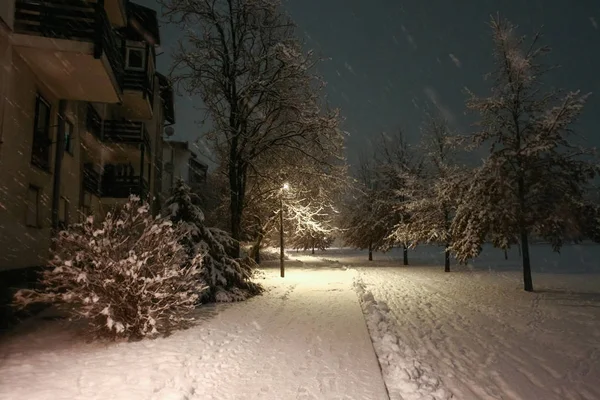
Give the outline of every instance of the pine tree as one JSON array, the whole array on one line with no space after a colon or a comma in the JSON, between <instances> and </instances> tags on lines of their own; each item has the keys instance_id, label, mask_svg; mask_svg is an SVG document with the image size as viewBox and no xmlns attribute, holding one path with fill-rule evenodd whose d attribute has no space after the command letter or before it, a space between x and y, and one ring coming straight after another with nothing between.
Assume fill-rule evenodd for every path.
<instances>
[{"instance_id":1,"label":"pine tree","mask_svg":"<svg viewBox=\"0 0 600 400\"><path fill-rule=\"evenodd\" d=\"M209 228L204 225L204 216L198 205L198 198L182 180L178 180L169 199L166 204L171 220L186 227L188 233L181 239L181 243L185 248L190 258L203 253L203 272L202 277L209 289L204 293L203 301L214 301L221 302L240 301L262 292L262 286L252 281L254 263L247 258L242 260L230 257L228 251L236 247L236 242L224 231L214 228Z\"/></svg>"},{"instance_id":2,"label":"pine tree","mask_svg":"<svg viewBox=\"0 0 600 400\"><path fill-rule=\"evenodd\" d=\"M478 97L472 94L467 104L468 108L480 114L480 130L470 138L474 147L489 145L489 155L476 173L457 211L452 228L453 235L456 239L452 247L458 259L463 261L478 255L485 240L491 239L494 245L505 248L518 241L522 249L524 287L526 291L533 291L529 239L533 236L549 240L557 252L564 240L574 232L593 228L581 226L582 216L586 209L585 197L591 181L598 173L598 165L590 161L592 151L578 146L569 140L573 135L572 125L580 115L588 96L576 92L562 93L543 86L543 78L549 70L540 60L551 51L548 47L538 45L542 35L536 34L529 43L525 36L517 36L514 25L498 16L491 20L496 69L492 75L493 86L489 97Z\"/></svg>"}]
</instances>

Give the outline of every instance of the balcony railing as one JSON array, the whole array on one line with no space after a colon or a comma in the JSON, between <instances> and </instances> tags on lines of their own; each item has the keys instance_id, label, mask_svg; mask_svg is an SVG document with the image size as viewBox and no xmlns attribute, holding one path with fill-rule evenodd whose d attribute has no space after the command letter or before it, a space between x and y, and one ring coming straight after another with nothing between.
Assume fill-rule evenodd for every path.
<instances>
[{"instance_id":1,"label":"balcony railing","mask_svg":"<svg viewBox=\"0 0 600 400\"><path fill-rule=\"evenodd\" d=\"M147 98L151 106L154 104L152 79L151 78L146 71L141 71L125 70L124 74L123 83L123 90L131 90L141 92L145 98Z\"/></svg>"},{"instance_id":2,"label":"balcony railing","mask_svg":"<svg viewBox=\"0 0 600 400\"><path fill-rule=\"evenodd\" d=\"M37 1L23 0L16 0L14 28L15 33L41 36L50 38L90 42L94 44L94 57L99 58L105 53L120 86L122 82L123 72L122 41L116 34L112 28L105 12L102 2L95 2L80 0L41 0Z\"/></svg>"},{"instance_id":3,"label":"balcony railing","mask_svg":"<svg viewBox=\"0 0 600 400\"><path fill-rule=\"evenodd\" d=\"M117 120L106 120L104 123L104 141L117 143L140 144L145 144L149 149L150 145L149 135L144 123L139 121Z\"/></svg>"},{"instance_id":4,"label":"balcony railing","mask_svg":"<svg viewBox=\"0 0 600 400\"><path fill-rule=\"evenodd\" d=\"M101 174L95 170L91 164L85 164L83 171L83 186L84 190L97 196L101 196L100 186L101 178Z\"/></svg>"},{"instance_id":5,"label":"balcony railing","mask_svg":"<svg viewBox=\"0 0 600 400\"><path fill-rule=\"evenodd\" d=\"M175 122L174 101L174 97L173 88L171 83L167 77L161 74L157 73L157 75L160 87L160 95L163 101L163 111L165 120L169 123L174 124Z\"/></svg>"},{"instance_id":6,"label":"balcony railing","mask_svg":"<svg viewBox=\"0 0 600 400\"><path fill-rule=\"evenodd\" d=\"M126 198L132 195L137 195L144 199L147 195L148 191L148 183L146 179L139 176L117 176L104 174L102 182L102 197L122 198Z\"/></svg>"},{"instance_id":7,"label":"balcony railing","mask_svg":"<svg viewBox=\"0 0 600 400\"><path fill-rule=\"evenodd\" d=\"M88 103L87 108L86 123L86 127L88 131L99 139L101 139L102 133L102 120L99 114L93 106L92 104Z\"/></svg>"}]
</instances>

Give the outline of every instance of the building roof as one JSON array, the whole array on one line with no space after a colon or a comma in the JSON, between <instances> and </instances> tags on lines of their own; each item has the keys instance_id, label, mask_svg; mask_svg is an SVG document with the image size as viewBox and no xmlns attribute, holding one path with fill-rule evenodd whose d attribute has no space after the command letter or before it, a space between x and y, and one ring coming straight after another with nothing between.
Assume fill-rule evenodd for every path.
<instances>
[{"instance_id":1,"label":"building roof","mask_svg":"<svg viewBox=\"0 0 600 400\"><path fill-rule=\"evenodd\" d=\"M160 33L157 15L155 11L151 9L129 1L127 4L127 14L128 22L127 27L123 30L127 39L137 41L143 41L156 46L160 45Z\"/></svg>"}]
</instances>

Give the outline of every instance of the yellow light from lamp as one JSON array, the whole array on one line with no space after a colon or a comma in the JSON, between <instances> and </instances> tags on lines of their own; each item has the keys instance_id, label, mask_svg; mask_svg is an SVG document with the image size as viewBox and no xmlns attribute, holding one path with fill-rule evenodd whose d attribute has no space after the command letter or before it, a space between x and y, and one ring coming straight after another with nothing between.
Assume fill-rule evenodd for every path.
<instances>
[{"instance_id":1,"label":"yellow light from lamp","mask_svg":"<svg viewBox=\"0 0 600 400\"><path fill-rule=\"evenodd\" d=\"M285 190L289 190L289 183L285 182L283 185L283 189Z\"/></svg>"}]
</instances>

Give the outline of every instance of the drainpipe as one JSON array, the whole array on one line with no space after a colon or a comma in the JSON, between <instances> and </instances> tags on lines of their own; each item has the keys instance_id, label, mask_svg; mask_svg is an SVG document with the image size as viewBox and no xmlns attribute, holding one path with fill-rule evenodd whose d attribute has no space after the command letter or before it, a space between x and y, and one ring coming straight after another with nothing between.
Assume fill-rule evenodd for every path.
<instances>
[{"instance_id":1,"label":"drainpipe","mask_svg":"<svg viewBox=\"0 0 600 400\"><path fill-rule=\"evenodd\" d=\"M60 188L61 184L62 164L64 152L65 122L65 117L67 106L67 100L60 100L59 103L58 117L59 119L56 144L53 187L52 194L52 230L54 235L58 232L59 224Z\"/></svg>"}]
</instances>

